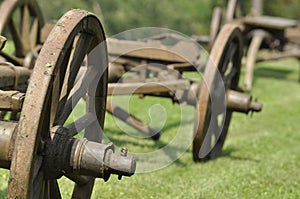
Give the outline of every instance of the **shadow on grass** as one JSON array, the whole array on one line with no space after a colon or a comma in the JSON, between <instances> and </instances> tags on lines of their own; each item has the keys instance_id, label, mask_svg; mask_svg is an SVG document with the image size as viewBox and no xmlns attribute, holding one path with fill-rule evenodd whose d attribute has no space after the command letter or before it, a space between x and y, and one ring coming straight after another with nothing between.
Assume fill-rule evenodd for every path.
<instances>
[{"instance_id":1,"label":"shadow on grass","mask_svg":"<svg viewBox=\"0 0 300 199\"><path fill-rule=\"evenodd\" d=\"M179 160L178 155L178 153L180 153L185 150L179 147L169 145L167 149L163 147L168 146L168 142L165 142L160 139L158 140L153 140L150 138L144 138L142 142L141 139L137 138L133 140L131 139L133 138L128 135L124 135L124 132L120 131L113 131L115 132L106 131L106 135L110 134L114 136L108 136L109 139L114 145L119 146L127 146L131 145L142 148L148 147L150 151L161 149L170 159L175 159L174 163L181 166L187 166L186 164ZM189 150L187 148L185 152Z\"/></svg>"},{"instance_id":2,"label":"shadow on grass","mask_svg":"<svg viewBox=\"0 0 300 199\"><path fill-rule=\"evenodd\" d=\"M145 147L144 143L142 143L138 142L142 139L146 141L150 141L147 143L152 144L147 146L152 147L160 148L165 146L167 144L166 143L159 141L162 139L161 138L158 140L154 140L151 138L139 138L138 135L145 135L145 134L136 130L136 139L137 141L128 140L127 138L125 141L125 137L127 137L128 138L133 136L129 135L128 135L121 130L120 129L116 130L111 130L107 128L106 130L105 128L105 135L114 143L118 145L131 144L136 146ZM169 123L161 130L161 136L164 136L164 132L168 132L169 131L176 126L178 126L179 129L179 125L177 121L173 121L175 122ZM181 125L184 125L189 123L189 121L187 122L182 122ZM157 128L153 127L150 128L152 128L158 131ZM184 136L184 132L182 132L182 135ZM116 135L118 135L117 139L116 136ZM180 133L181 133L181 132L177 132Z\"/></svg>"},{"instance_id":3,"label":"shadow on grass","mask_svg":"<svg viewBox=\"0 0 300 199\"><path fill-rule=\"evenodd\" d=\"M169 146L168 150L165 150L164 146L165 146L169 143L166 143L160 140L155 141L149 140L149 143L154 143L154 144L150 146L149 145L147 146L151 151L151 149L154 150L162 149L162 150L170 159L174 159L175 160L174 163L180 166L187 166L187 164L179 160L177 156L179 151L180 152L183 150L181 149L182 148ZM133 141L122 139L117 139L110 137L109 139L115 144L113 145L122 146L126 146L131 144L132 145L137 146L142 148L146 146L142 143L137 142L139 141Z\"/></svg>"},{"instance_id":4,"label":"shadow on grass","mask_svg":"<svg viewBox=\"0 0 300 199\"><path fill-rule=\"evenodd\" d=\"M164 133L164 132L168 132L169 130L175 128L173 127L178 127L178 129L180 125L184 125L188 123L189 123L189 121L185 122L184 121L181 123L177 121L172 121L174 122L168 122L167 125L165 125L161 131L161 135L165 134ZM124 134L124 132L120 130L112 133L121 134L119 135ZM157 131L159 131L157 130L159 129L152 126L148 126ZM105 135L108 131L110 134L109 129L105 129ZM124 123L124 122L116 118L114 118L120 122ZM145 133L139 132L138 133L138 134L142 135ZM146 122L142 120L145 124ZM129 125L125 123L125 124L129 126ZM135 128L131 127L129 128L133 128L133 129ZM134 130L137 131L139 130ZM150 137L149 139L151 139Z\"/></svg>"},{"instance_id":5,"label":"shadow on grass","mask_svg":"<svg viewBox=\"0 0 300 199\"><path fill-rule=\"evenodd\" d=\"M273 78L274 79L287 79L287 76L293 72L294 72L293 70L285 69L272 68L266 67L262 67L255 69L254 76L255 77Z\"/></svg>"},{"instance_id":6,"label":"shadow on grass","mask_svg":"<svg viewBox=\"0 0 300 199\"><path fill-rule=\"evenodd\" d=\"M183 162L179 159L181 157L178 157L178 153L176 152L182 152L182 149L177 147L173 147L171 145L169 150L164 150L163 148L163 150L168 157L169 155L169 158L175 160L173 163L179 166L181 166L186 167L187 165L187 164ZM161 148L167 145L168 144L161 141L162 140L157 140L156 142L155 140L155 145L159 148Z\"/></svg>"},{"instance_id":7,"label":"shadow on grass","mask_svg":"<svg viewBox=\"0 0 300 199\"><path fill-rule=\"evenodd\" d=\"M248 161L256 162L260 162L261 161L252 158L246 157L241 157L232 155L232 153L237 151L237 149L233 147L228 147L222 150L222 154L218 157L223 157L232 159L233 160Z\"/></svg>"}]
</instances>

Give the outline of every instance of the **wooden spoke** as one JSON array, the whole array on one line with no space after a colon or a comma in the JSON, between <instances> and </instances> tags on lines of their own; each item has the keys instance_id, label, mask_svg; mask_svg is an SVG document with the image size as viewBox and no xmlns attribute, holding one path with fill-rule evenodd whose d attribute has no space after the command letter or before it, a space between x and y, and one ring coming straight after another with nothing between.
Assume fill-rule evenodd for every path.
<instances>
[{"instance_id":1,"label":"wooden spoke","mask_svg":"<svg viewBox=\"0 0 300 199\"><path fill-rule=\"evenodd\" d=\"M71 91L77 75L87 51L91 40L92 38L86 33L87 34L82 33L76 43L76 46L74 51L71 55L71 59L68 66L67 71L68 76L66 76L62 89L62 94L60 97L60 101L58 106L58 110L63 110L63 109Z\"/></svg>"},{"instance_id":2,"label":"wooden spoke","mask_svg":"<svg viewBox=\"0 0 300 199\"><path fill-rule=\"evenodd\" d=\"M61 199L60 189L59 188L57 180L49 180L48 182L49 190L48 188L49 192L48 196L49 195L50 196L49 199Z\"/></svg>"},{"instance_id":3,"label":"wooden spoke","mask_svg":"<svg viewBox=\"0 0 300 199\"><path fill-rule=\"evenodd\" d=\"M52 126L58 125L57 124L53 122L55 122L56 114L58 112L59 96L60 93L56 91L59 90L61 86L60 85L60 78L56 78L53 83L52 93L51 106L50 124L50 128ZM60 77L61 75L60 69L58 69L57 76Z\"/></svg>"},{"instance_id":4,"label":"wooden spoke","mask_svg":"<svg viewBox=\"0 0 300 199\"><path fill-rule=\"evenodd\" d=\"M22 40L25 45L25 49L24 47L25 52L29 50L30 45L29 41L30 42L29 38L30 32L31 19L29 11L28 6L26 3L25 5L21 6L21 13L20 17L21 25L21 30Z\"/></svg>"},{"instance_id":5,"label":"wooden spoke","mask_svg":"<svg viewBox=\"0 0 300 199\"><path fill-rule=\"evenodd\" d=\"M15 52L17 57L23 57L23 50L24 46L23 45L23 41L20 33L15 22L14 23L14 19L11 18L8 25L11 33L11 37L12 36L15 47Z\"/></svg>"},{"instance_id":6,"label":"wooden spoke","mask_svg":"<svg viewBox=\"0 0 300 199\"><path fill-rule=\"evenodd\" d=\"M76 135L86 128L98 120L97 119L95 115L96 114L88 113L78 119L74 122L66 126L67 130L68 128L69 130L70 135L74 136Z\"/></svg>"},{"instance_id":7,"label":"wooden spoke","mask_svg":"<svg viewBox=\"0 0 300 199\"><path fill-rule=\"evenodd\" d=\"M38 43L39 25L39 22L37 18L34 18L32 24L29 35L30 47L30 49L34 49L35 48L37 43Z\"/></svg>"},{"instance_id":8,"label":"wooden spoke","mask_svg":"<svg viewBox=\"0 0 300 199\"><path fill-rule=\"evenodd\" d=\"M60 109L58 109L58 113L57 116L58 118L55 123L61 125L65 122L71 113L73 108L75 107L81 98L85 97L85 93L87 92L87 88L94 82L96 78L98 73L94 70L90 69L89 68L84 76L84 80L79 83L81 83L78 89L74 90L72 96L68 97L67 100L63 99L59 102L60 106ZM78 84L77 84L73 87L76 88ZM71 89L70 93L72 91Z\"/></svg>"}]
</instances>

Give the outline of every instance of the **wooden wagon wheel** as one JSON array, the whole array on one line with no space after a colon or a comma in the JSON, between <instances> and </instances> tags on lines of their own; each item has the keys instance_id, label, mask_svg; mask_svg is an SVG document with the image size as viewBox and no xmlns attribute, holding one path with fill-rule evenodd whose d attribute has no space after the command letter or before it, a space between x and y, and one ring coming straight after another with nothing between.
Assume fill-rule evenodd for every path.
<instances>
[{"instance_id":1,"label":"wooden wagon wheel","mask_svg":"<svg viewBox=\"0 0 300 199\"><path fill-rule=\"evenodd\" d=\"M227 133L232 114L231 110L226 109L226 94L229 89L237 89L240 74L241 60L243 49L241 32L235 25L227 24L222 29L218 36L216 41L211 51L210 60L207 65L204 75L204 79L201 83L200 92L198 99L194 132L193 149L193 157L194 161L203 161L215 158L220 155Z\"/></svg>"},{"instance_id":2,"label":"wooden wagon wheel","mask_svg":"<svg viewBox=\"0 0 300 199\"><path fill-rule=\"evenodd\" d=\"M13 53L2 50L0 53L7 61L15 65L20 66L24 66L30 68L32 68L37 57L39 51L41 47L39 39L41 30L44 24L44 20L40 8L35 0L20 0L14 1L6 0L2 2L0 9L1 16L0 21L0 34L5 36L13 41ZM11 120L18 120L19 116L18 112L10 112L10 116L7 111L1 111L0 118L8 118Z\"/></svg>"},{"instance_id":3,"label":"wooden wagon wheel","mask_svg":"<svg viewBox=\"0 0 300 199\"><path fill-rule=\"evenodd\" d=\"M1 15L0 22L0 34L5 36L12 40L14 44L14 55L8 52L2 51L1 54L8 61L16 65L20 66L24 66L25 64L24 60L27 55L40 49L40 33L42 28L44 24L44 20L40 9L37 2L34 0L17 0L13 1L9 0L4 0L1 5L0 10ZM28 65L33 64L28 61Z\"/></svg>"},{"instance_id":4,"label":"wooden wagon wheel","mask_svg":"<svg viewBox=\"0 0 300 199\"><path fill-rule=\"evenodd\" d=\"M77 10L72 10L65 14L58 22L52 31L44 44L32 73L21 115L19 122L16 142L11 165L8 189L8 198L61 198L61 196L56 178L50 179L44 176L54 175L48 171L41 152L43 148L43 143L47 142L52 136L51 132L55 131L56 125L63 126L69 130L69 135L75 135L83 129L86 139L101 143L102 135L102 129L104 121L106 101L107 83L107 68L108 64L105 37L100 21L92 14L85 11ZM83 184L76 184L74 189L72 198L90 198L94 183L94 178L92 178ZM66 120L68 119L77 103L82 98L86 99L85 107L87 111L76 121L66 125ZM75 84L74 82L82 63L86 56L88 61L86 72L82 77L81 84Z\"/></svg>"}]
</instances>

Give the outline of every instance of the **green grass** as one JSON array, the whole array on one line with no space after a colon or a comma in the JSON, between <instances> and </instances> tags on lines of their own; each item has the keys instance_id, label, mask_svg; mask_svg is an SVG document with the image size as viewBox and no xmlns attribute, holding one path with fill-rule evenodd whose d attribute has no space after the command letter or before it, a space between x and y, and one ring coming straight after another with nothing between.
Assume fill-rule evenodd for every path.
<instances>
[{"instance_id":1,"label":"green grass","mask_svg":"<svg viewBox=\"0 0 300 199\"><path fill-rule=\"evenodd\" d=\"M15 50L14 48L15 48L13 44L12 40L9 40L8 37L4 48L3 47L3 51L9 54L13 54Z\"/></svg>"},{"instance_id":2,"label":"green grass","mask_svg":"<svg viewBox=\"0 0 300 199\"><path fill-rule=\"evenodd\" d=\"M262 113L254 114L252 117L238 113L234 114L224 148L222 157L206 163L193 163L190 147L181 157L172 164L156 171L136 174L130 178L123 177L121 181L117 181L117 176L112 176L107 183L99 178L96 182L92 198L210 198L300 198L300 127L299 123L300 113L300 85L298 81L298 61L292 59L288 59L276 62L265 62L257 64L255 71L254 87L252 92L264 105ZM148 152L160 149L165 146L176 136L182 136L182 140L191 139L192 133L190 127L192 116L183 118L183 127L177 135L178 125L181 119L179 106L167 99L147 97L141 100L135 97L131 102L131 111L147 122L151 122L147 108L153 106L149 114L154 116L151 125L157 128L163 127L163 135L158 143L151 140L134 138L125 134L114 124L114 119L108 114L106 118L105 134L119 147L126 145L131 153ZM8 172L1 169L0 174L1 181L0 186L0 198L5 198L8 178ZM64 198L69 198L71 185L67 179L61 179L60 183ZM139 134L129 127L122 124L122 128L138 136ZM193 111L187 105L182 111ZM161 102L162 106L154 105ZM176 147L173 146L176 153Z\"/></svg>"}]
</instances>

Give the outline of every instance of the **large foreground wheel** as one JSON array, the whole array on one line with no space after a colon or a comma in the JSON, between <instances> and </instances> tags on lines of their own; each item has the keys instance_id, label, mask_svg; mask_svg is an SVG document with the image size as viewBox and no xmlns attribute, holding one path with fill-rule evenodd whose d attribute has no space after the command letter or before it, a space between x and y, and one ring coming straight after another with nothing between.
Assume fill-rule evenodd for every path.
<instances>
[{"instance_id":1,"label":"large foreground wheel","mask_svg":"<svg viewBox=\"0 0 300 199\"><path fill-rule=\"evenodd\" d=\"M233 90L237 89L240 73L241 61L243 49L241 31L234 25L228 24L224 26L219 34L210 54L210 60L206 67L203 80L201 83L197 106L194 132L193 151L193 157L194 161L203 161L215 158L220 155L227 133L229 125L231 119L232 111L226 108L226 94L229 89Z\"/></svg>"},{"instance_id":2,"label":"large foreground wheel","mask_svg":"<svg viewBox=\"0 0 300 199\"><path fill-rule=\"evenodd\" d=\"M100 22L97 17L88 12L79 10L72 10L65 14L58 22L48 37L41 51L32 73L30 81L18 126L17 136L10 171L10 178L8 188L8 198L61 198L59 187L57 181L57 177L46 168L50 167L45 162L43 151L44 145L49 139L53 138L52 132L56 132L58 125L68 129L68 134L73 136L82 131L87 139L96 142L101 142L104 120L106 103L107 83L107 52L104 33ZM90 198L94 183L94 179L92 177L82 183L75 185L72 198ZM80 110L85 109L85 112L80 115L79 119L72 120L73 108L80 105ZM81 67L85 68L83 76L79 71ZM75 82L75 78L82 78ZM86 63L82 64L85 59ZM81 113L76 113L77 116Z\"/></svg>"},{"instance_id":3,"label":"large foreground wheel","mask_svg":"<svg viewBox=\"0 0 300 199\"><path fill-rule=\"evenodd\" d=\"M4 36L13 41L13 56L10 52L5 51L0 53L4 57L10 62L16 65L20 66L24 66L25 63L24 60L26 57L33 56L32 53L34 53L40 49L40 33L42 28L44 24L44 20L40 9L36 0L4 0L1 5L0 10L1 15L0 20L0 34ZM27 64L31 64L29 60Z\"/></svg>"}]
</instances>

